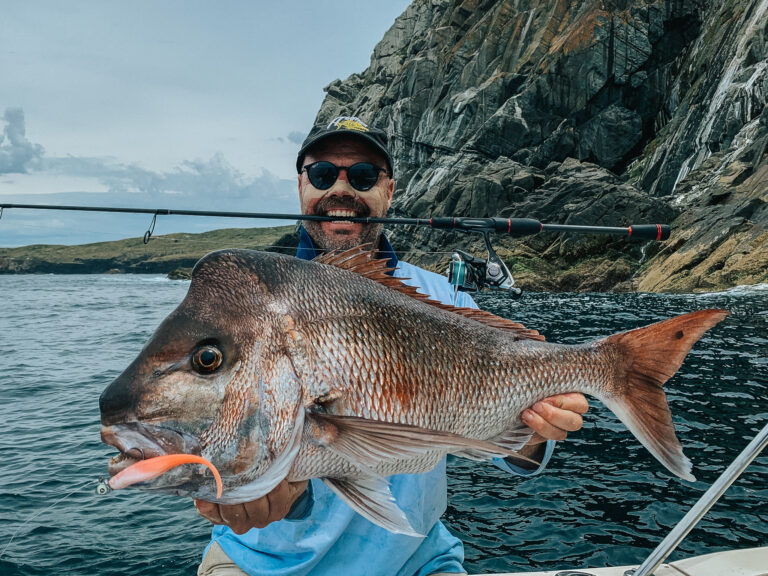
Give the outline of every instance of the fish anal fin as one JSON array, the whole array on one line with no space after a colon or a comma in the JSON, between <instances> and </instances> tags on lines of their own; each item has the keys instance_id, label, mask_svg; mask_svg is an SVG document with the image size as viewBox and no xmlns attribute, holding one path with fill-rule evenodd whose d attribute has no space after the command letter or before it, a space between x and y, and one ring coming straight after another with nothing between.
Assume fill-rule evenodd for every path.
<instances>
[{"instance_id":1,"label":"fish anal fin","mask_svg":"<svg viewBox=\"0 0 768 576\"><path fill-rule=\"evenodd\" d=\"M647 449L666 467L680 478L691 481L696 480L691 473L691 462L683 453L680 443L676 436L672 418L662 386L678 369L693 345L704 333L729 315L727 311L714 309L699 311L683 315L634 330L613 335L601 341L600 345L614 349L622 359L621 369L617 370L612 387L596 395L630 430Z\"/></svg>"},{"instance_id":2,"label":"fish anal fin","mask_svg":"<svg viewBox=\"0 0 768 576\"><path fill-rule=\"evenodd\" d=\"M506 430L501 434L487 441L495 445L511 451L517 451L523 448L531 439L534 433L532 429L525 425L519 425Z\"/></svg>"},{"instance_id":3,"label":"fish anal fin","mask_svg":"<svg viewBox=\"0 0 768 576\"><path fill-rule=\"evenodd\" d=\"M520 454L491 454L487 452L477 451L470 449L459 452L452 452L454 456L476 461L486 461L493 458L502 458L510 464L523 469L531 469L532 464L534 469L539 467L542 463Z\"/></svg>"},{"instance_id":4,"label":"fish anal fin","mask_svg":"<svg viewBox=\"0 0 768 576\"><path fill-rule=\"evenodd\" d=\"M400 509L390 491L388 482L384 479L379 477L368 477L354 480L347 479L322 478L326 485L356 512L373 523L391 532L410 536L422 538L426 536L414 530L403 511Z\"/></svg>"},{"instance_id":5,"label":"fish anal fin","mask_svg":"<svg viewBox=\"0 0 768 576\"><path fill-rule=\"evenodd\" d=\"M404 294L438 308L463 316L491 327L507 331L514 334L514 340L534 340L543 341L544 337L535 330L529 329L519 323L500 317L488 312L472 308L461 308L441 303L419 292L417 288L404 283L402 278L398 278L391 275L393 268L389 267L386 260L375 258L375 252L371 250L371 244L365 244L348 250L323 254L313 260L316 262L333 266L354 272Z\"/></svg>"},{"instance_id":6,"label":"fish anal fin","mask_svg":"<svg viewBox=\"0 0 768 576\"><path fill-rule=\"evenodd\" d=\"M502 456L513 464L525 468L532 464L538 465L539 463L527 457L517 453L520 450L528 443L533 435L533 430L524 425L519 425L504 431L503 433L495 437L488 439L487 442L494 445L505 451ZM457 456L479 461L487 460L490 455L486 452L478 451L471 449L452 453Z\"/></svg>"}]
</instances>

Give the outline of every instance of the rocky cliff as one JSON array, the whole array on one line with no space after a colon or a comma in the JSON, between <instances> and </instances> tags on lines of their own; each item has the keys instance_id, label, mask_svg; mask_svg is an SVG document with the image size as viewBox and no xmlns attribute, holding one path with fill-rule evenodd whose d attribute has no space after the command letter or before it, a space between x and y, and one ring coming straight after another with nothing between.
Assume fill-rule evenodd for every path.
<instances>
[{"instance_id":1,"label":"rocky cliff","mask_svg":"<svg viewBox=\"0 0 768 576\"><path fill-rule=\"evenodd\" d=\"M768 281L768 231L766 145L768 138L768 73L766 69L768 0L735 1L649 0L414 0L375 48L368 70L330 84L316 121L325 122L338 115L356 115L389 133L393 147L397 185L392 215L449 215L534 217L546 222L619 226L647 222L671 222L673 238L665 244L632 244L604 237L542 234L522 240L496 238L496 247L521 285L541 289L591 290L596 289L709 290ZM444 269L446 247L465 246L470 239L437 231L394 229L393 241L410 261Z\"/></svg>"}]
</instances>

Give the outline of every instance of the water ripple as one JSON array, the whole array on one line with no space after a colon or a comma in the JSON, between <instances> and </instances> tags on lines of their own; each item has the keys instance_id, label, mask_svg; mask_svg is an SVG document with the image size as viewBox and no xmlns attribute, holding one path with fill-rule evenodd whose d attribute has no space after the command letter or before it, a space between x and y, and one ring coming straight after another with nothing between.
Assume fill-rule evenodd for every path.
<instances>
[{"instance_id":1,"label":"water ripple","mask_svg":"<svg viewBox=\"0 0 768 576\"><path fill-rule=\"evenodd\" d=\"M578 343L700 308L725 306L733 314L701 340L667 388L677 428L698 480L693 484L671 477L603 406L593 400L583 429L559 445L545 475L521 479L490 466L452 458L449 470L449 507L443 520L464 541L469 572L553 569L567 565L620 565L640 562L768 420L768 318L765 291L740 290L708 295L604 294L527 294L517 302L492 294L479 297L482 307L537 328L553 342ZM98 397L102 390L131 362L160 321L181 302L189 284L146 276L0 276L5 307L0 319L0 346L11 363L0 383L0 550L17 534L0 561L2 576L40 575L53 573L146 576L165 574L194 574L210 532L210 525L198 516L187 499L129 491L98 498L94 492L96 479L106 474L106 462L114 450L100 443ZM728 548L768 545L768 456L760 456L691 534L672 558ZM47 511L52 503L88 480L93 481Z\"/></svg>"}]
</instances>

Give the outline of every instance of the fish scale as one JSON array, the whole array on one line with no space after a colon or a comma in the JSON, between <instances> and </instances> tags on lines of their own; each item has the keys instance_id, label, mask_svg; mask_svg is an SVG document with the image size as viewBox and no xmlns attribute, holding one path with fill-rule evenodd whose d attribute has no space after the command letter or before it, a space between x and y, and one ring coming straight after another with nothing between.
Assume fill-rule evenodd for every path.
<instances>
[{"instance_id":1,"label":"fish scale","mask_svg":"<svg viewBox=\"0 0 768 576\"><path fill-rule=\"evenodd\" d=\"M546 397L565 392L589 393L605 403L667 469L685 479L692 480L690 461L682 454L662 386L678 369L693 343L728 314L722 310L701 310L582 345L561 345L545 342L536 331L482 311L453 308L433 302L388 274L386 264L360 248L308 262L277 254L229 249L209 254L196 265L187 297L161 326L133 364L105 390L100 401L104 437L120 448L122 430L135 442L141 435L132 424L159 405L168 417L166 424L141 427L142 434L165 434L176 426L188 438L198 438L201 455L221 472L224 493L218 499L203 474L178 467L150 481L146 487L227 503L245 502L265 495L284 479L320 478L361 515L389 530L412 535L416 533L391 497L385 476L431 470L447 452L479 460L502 456L515 458L532 433L521 424L520 411ZM221 353L221 365L208 373L187 360L203 345ZM151 369L157 358L175 360L176 369L159 372Z\"/></svg>"},{"instance_id":2,"label":"fish scale","mask_svg":"<svg viewBox=\"0 0 768 576\"><path fill-rule=\"evenodd\" d=\"M346 401L336 401L333 414L371 418L429 429L449 431L470 438L490 438L519 423L519 413L537 400L587 384L578 375L580 370L551 374L541 368L548 366L546 355L554 349L557 362L564 366L582 366L585 362L563 357L563 348L544 344L522 343L506 332L493 330L448 312L429 318L406 312L396 318L379 314L380 302L370 299L355 305L359 317L365 319L350 327L347 310L336 307L325 313L323 323L313 321L310 340L318 345L307 354L320 357L329 381L341 383ZM326 450L304 445L291 472L291 480L322 476L322 468L327 465L318 454L328 454ZM355 333L356 339L347 346L347 353L339 354L323 343L339 341L336 335ZM413 460L401 460L404 470L389 462L376 472L403 473L412 471L415 465ZM413 332L421 330L417 350L410 351L405 344L417 341L400 339L403 332ZM565 347L573 357L594 355L594 348ZM477 348L507 352L503 355L478 354ZM444 337L448 334L462 334L449 345ZM469 362L464 362L454 349L465 350ZM433 462L436 453L431 453L422 461ZM370 355L358 353L358 348L372 351ZM430 306L413 299L413 306ZM404 407L401 397L413 398ZM455 398L463 398L459 412ZM312 457L304 457L304 450L312 451ZM378 341L386 342L388 346L372 345ZM384 387L378 388L370 383L384 383ZM550 382L548 386L535 385L541 382ZM428 350L430 358L427 363L424 357ZM340 320L334 322L334 311Z\"/></svg>"}]
</instances>

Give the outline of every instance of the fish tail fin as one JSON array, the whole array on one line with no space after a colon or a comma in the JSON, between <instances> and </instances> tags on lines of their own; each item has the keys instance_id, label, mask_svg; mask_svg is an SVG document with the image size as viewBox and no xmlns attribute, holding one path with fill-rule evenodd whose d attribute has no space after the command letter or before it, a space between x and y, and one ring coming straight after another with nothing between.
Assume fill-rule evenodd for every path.
<instances>
[{"instance_id":1,"label":"fish tail fin","mask_svg":"<svg viewBox=\"0 0 768 576\"><path fill-rule=\"evenodd\" d=\"M683 453L680 443L676 436L672 418L662 386L679 368L691 348L707 330L713 327L728 315L726 310L710 309L686 314L644 327L610 336L601 341L601 345L618 353L620 368L614 380L612 388L597 396L629 429L638 439L662 464L679 477L691 481L696 480L691 471L691 462Z\"/></svg>"}]
</instances>

